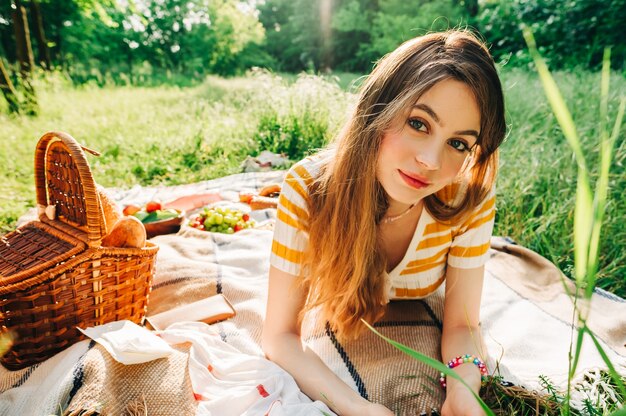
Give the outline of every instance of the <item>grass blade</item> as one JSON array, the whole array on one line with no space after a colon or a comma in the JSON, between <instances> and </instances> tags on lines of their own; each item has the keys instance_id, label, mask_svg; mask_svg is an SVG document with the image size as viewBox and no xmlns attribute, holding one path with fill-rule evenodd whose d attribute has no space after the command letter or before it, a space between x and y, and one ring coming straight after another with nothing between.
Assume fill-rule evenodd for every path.
<instances>
[{"instance_id":1,"label":"grass blade","mask_svg":"<svg viewBox=\"0 0 626 416\"><path fill-rule=\"evenodd\" d=\"M600 233L601 228L604 217L609 185L609 176L610 166L616 141L619 134L626 106L626 96L621 100L611 136L612 137L606 137L601 144L601 156L600 171L595 190L595 204L596 210L591 233L589 253L589 263L587 273L587 286L585 295L588 299L592 295L599 263Z\"/></svg>"},{"instance_id":2,"label":"grass blade","mask_svg":"<svg viewBox=\"0 0 626 416\"><path fill-rule=\"evenodd\" d=\"M575 256L574 260L575 266L575 276L577 287L582 287L587 274L589 247L591 239L592 221L594 217L593 206L593 201L587 175L579 168L578 173L576 193L576 202L574 214L574 242Z\"/></svg>"},{"instance_id":3,"label":"grass blade","mask_svg":"<svg viewBox=\"0 0 626 416\"><path fill-rule=\"evenodd\" d=\"M577 132L570 112L547 66L537 51L535 40L529 28L523 27L523 34L529 48L530 53L534 61L548 100L566 139L573 150L578 166L578 173L574 229L575 275L577 285L582 286L586 276L593 215L593 203L585 159Z\"/></svg>"},{"instance_id":4,"label":"grass blade","mask_svg":"<svg viewBox=\"0 0 626 416\"><path fill-rule=\"evenodd\" d=\"M570 368L570 373L569 377L570 381L573 378L575 371L577 367L580 356L585 331L581 327L578 332L578 335L576 343L575 354L572 362Z\"/></svg>"},{"instance_id":5,"label":"grass blade","mask_svg":"<svg viewBox=\"0 0 626 416\"><path fill-rule=\"evenodd\" d=\"M595 212L594 221L591 233L587 274L587 285L585 295L588 299L592 295L599 263L600 231L604 216L608 190L608 183L610 166L615 142L620 130L624 109L624 97L621 102L611 136L609 138L606 126L608 115L608 100L610 73L610 49L606 48L604 54L601 82L600 121L600 127L601 147L599 177L596 183L595 196L594 200Z\"/></svg>"},{"instance_id":6,"label":"grass blade","mask_svg":"<svg viewBox=\"0 0 626 416\"><path fill-rule=\"evenodd\" d=\"M452 377L460 381L473 395L476 400L488 416L495 416L495 415L484 402L457 373L442 363L432 358L414 350L402 344L388 338L381 334L368 323L364 321L363 322L371 331L396 348L409 356L430 366L449 377Z\"/></svg>"}]
</instances>

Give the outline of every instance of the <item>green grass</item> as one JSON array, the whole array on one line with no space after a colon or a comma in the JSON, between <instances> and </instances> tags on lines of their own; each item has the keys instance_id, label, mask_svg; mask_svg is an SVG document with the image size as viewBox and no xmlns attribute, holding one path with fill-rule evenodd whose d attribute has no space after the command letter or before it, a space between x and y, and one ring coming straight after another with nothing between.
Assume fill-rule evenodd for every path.
<instances>
[{"instance_id":1,"label":"green grass","mask_svg":"<svg viewBox=\"0 0 626 416\"><path fill-rule=\"evenodd\" d=\"M58 76L37 83L41 112L37 118L13 117L5 114L4 102L0 103L0 172L4 179L0 184L0 233L13 229L16 219L34 204L33 155L37 139L48 130L64 130L84 145L102 152L101 158L89 157L95 179L104 186L129 187L135 184L177 184L203 180L238 172L240 162L249 154L259 152L255 139L273 134L279 140L295 140L302 136L307 143L314 139L310 135L325 133L325 140L335 133L347 114L352 97L347 91L358 75L342 74L335 76L285 76L257 73L246 77L226 79L211 77L199 84L186 87L175 86L143 87L88 86L77 88ZM507 235L551 260L569 276L573 275L573 215L576 186L576 167L572 152L565 140L547 102L537 75L523 70L503 69L502 74L510 133L502 147L495 234ZM626 229L622 226L626 220L626 145L623 132L617 141L609 184L609 197L603 232L598 285L626 298ZM576 122L590 166L597 166L598 142L599 73L578 72L554 74ZM613 73L609 101L609 120L614 120L618 101L617 92L626 90L626 78Z\"/></svg>"},{"instance_id":2,"label":"green grass","mask_svg":"<svg viewBox=\"0 0 626 416\"><path fill-rule=\"evenodd\" d=\"M305 76L288 81L266 73L257 73L250 77L227 79L212 77L199 85L187 88L173 86L149 87L93 87L72 88L68 81L58 77L36 83L41 110L37 118L7 116L5 104L0 101L0 176L5 179L0 182L0 234L11 230L19 216L35 203L33 168L34 149L39 137L48 130L67 131L83 145L103 153L99 158L88 156L96 182L108 187L129 187L135 184L178 184L204 180L239 172L239 165L248 154L253 154L260 150L253 139L261 118L272 118L283 124L290 120L305 117L328 135L332 134L346 114L349 98L338 85L313 76ZM294 133L288 130L283 134Z\"/></svg>"},{"instance_id":3,"label":"green grass","mask_svg":"<svg viewBox=\"0 0 626 416\"><path fill-rule=\"evenodd\" d=\"M576 164L571 151L546 100L538 77L526 72L514 71L503 75L512 134L502 147L502 152L495 234L512 236L521 244L540 253L556 264L570 277L574 276L573 241L573 225L576 190ZM626 215L625 197L626 181L624 166L626 155L626 145L623 132L617 143L609 179L609 194L600 250L600 264L597 286L615 292L622 297L626 296L626 252L625 248L626 232L622 224ZM584 152L588 159L592 180L596 180L599 151L599 130L600 74L577 72L554 74L576 123ZM620 98L617 93L626 89L626 79L614 74L609 99L608 121L615 119Z\"/></svg>"}]
</instances>

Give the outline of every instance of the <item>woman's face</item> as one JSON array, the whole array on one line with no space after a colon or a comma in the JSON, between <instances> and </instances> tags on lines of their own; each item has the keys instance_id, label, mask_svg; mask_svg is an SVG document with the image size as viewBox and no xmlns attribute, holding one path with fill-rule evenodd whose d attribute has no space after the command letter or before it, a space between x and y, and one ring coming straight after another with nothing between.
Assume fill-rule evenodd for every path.
<instances>
[{"instance_id":1,"label":"woman's face","mask_svg":"<svg viewBox=\"0 0 626 416\"><path fill-rule=\"evenodd\" d=\"M436 192L452 182L459 172L466 160L480 133L480 114L478 105L470 88L458 80L448 79L439 82L423 94L410 110L408 118L404 115L396 120L390 129L384 133L377 161L377 177L390 199L390 211L395 205L399 210L405 205L411 205Z\"/></svg>"}]
</instances>

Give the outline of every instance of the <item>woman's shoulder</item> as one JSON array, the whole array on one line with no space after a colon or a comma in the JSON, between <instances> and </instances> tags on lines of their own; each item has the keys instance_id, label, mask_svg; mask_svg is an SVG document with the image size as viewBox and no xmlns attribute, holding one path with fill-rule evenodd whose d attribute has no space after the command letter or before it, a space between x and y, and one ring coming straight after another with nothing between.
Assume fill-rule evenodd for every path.
<instances>
[{"instance_id":1,"label":"woman's shoulder","mask_svg":"<svg viewBox=\"0 0 626 416\"><path fill-rule=\"evenodd\" d=\"M436 193L437 198L448 206L455 207L459 206L464 200L468 192L470 192L484 195L484 198L481 199L475 209L477 209L489 200L495 197L496 189L495 182L491 184L470 184L470 180L467 178L463 178L444 187Z\"/></svg>"},{"instance_id":2,"label":"woman's shoulder","mask_svg":"<svg viewBox=\"0 0 626 416\"><path fill-rule=\"evenodd\" d=\"M436 216L433 216L433 221L452 228L465 228L478 217L489 216L493 215L495 210L495 202L496 188L495 183L491 184L472 184L468 181L461 180L446 186L437 192L436 196L442 202L450 207L458 207L463 204L468 204L454 219L439 221ZM484 196L478 200L474 199L473 204L469 204L464 200L468 192Z\"/></svg>"},{"instance_id":3,"label":"woman's shoulder","mask_svg":"<svg viewBox=\"0 0 626 416\"><path fill-rule=\"evenodd\" d=\"M286 178L291 178L298 179L306 183L307 185L313 180L319 176L324 165L325 166L332 156L327 152L321 152L306 157L293 165L287 173Z\"/></svg>"}]
</instances>

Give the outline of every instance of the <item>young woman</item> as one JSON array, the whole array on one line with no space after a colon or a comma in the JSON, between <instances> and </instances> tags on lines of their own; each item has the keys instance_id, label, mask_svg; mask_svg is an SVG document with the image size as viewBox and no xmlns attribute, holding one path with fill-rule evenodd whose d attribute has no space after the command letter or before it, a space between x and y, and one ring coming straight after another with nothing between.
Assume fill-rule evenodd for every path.
<instances>
[{"instance_id":1,"label":"young woman","mask_svg":"<svg viewBox=\"0 0 626 416\"><path fill-rule=\"evenodd\" d=\"M267 314L263 330L263 347L268 357L292 374L303 392L315 400L322 400L340 415L393 415L388 408L366 401L335 375L316 354L301 343L300 330L302 314L318 306L322 316L341 337L357 337L364 329L361 319L373 324L382 316L389 300L424 298L446 281L441 352L444 362L468 354L478 361L455 364L454 370L476 391L480 388L482 359L476 340L484 269L494 218L494 184L497 167L497 150L506 133L502 87L487 47L465 30L430 34L407 41L380 61L362 87L355 110L342 131L327 149L296 164L287 174L280 199L272 249ZM484 414L467 389L454 379L449 379L441 415L479 415Z\"/></svg>"}]
</instances>

